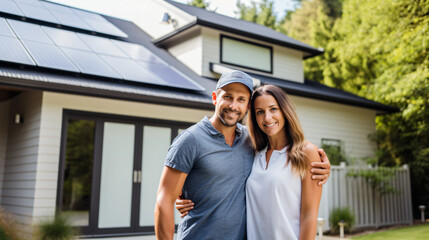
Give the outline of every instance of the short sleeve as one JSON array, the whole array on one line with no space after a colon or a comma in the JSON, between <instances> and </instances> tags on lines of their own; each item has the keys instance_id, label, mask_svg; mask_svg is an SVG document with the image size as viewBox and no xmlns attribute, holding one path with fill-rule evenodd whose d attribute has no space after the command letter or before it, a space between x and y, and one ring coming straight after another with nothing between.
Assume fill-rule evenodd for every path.
<instances>
[{"instance_id":1,"label":"short sleeve","mask_svg":"<svg viewBox=\"0 0 429 240\"><path fill-rule=\"evenodd\" d=\"M189 131L185 130L178 136L174 140L171 146L169 147L165 163L165 167L166 166L173 168L185 173L189 174L196 160L197 154L197 144L195 139L193 135Z\"/></svg>"}]
</instances>

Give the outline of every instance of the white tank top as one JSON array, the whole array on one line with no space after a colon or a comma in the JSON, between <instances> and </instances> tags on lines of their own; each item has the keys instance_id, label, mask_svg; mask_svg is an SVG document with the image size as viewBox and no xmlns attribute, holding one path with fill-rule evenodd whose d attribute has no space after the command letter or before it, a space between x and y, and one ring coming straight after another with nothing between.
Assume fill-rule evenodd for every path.
<instances>
[{"instance_id":1,"label":"white tank top","mask_svg":"<svg viewBox=\"0 0 429 240\"><path fill-rule=\"evenodd\" d=\"M301 198L301 180L298 175L292 172L291 163L286 166L287 158L286 147L280 151L273 151L267 169L266 154L267 148L257 153L254 159L252 171L247 181L246 188L247 222L247 240L259 240L268 239L272 240L299 239Z\"/></svg>"}]
</instances>

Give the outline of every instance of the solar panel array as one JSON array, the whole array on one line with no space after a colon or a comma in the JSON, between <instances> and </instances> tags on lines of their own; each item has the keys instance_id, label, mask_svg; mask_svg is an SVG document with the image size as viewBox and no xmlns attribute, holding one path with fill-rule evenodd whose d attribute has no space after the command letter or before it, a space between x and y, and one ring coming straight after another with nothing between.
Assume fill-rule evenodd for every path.
<instances>
[{"instance_id":1,"label":"solar panel array","mask_svg":"<svg viewBox=\"0 0 429 240\"><path fill-rule=\"evenodd\" d=\"M0 18L0 61L10 62L66 71L106 77L171 87L194 90L205 90L199 85L170 66L150 51L142 46L135 44L112 39L64 30L11 19Z\"/></svg>"},{"instance_id":2,"label":"solar panel array","mask_svg":"<svg viewBox=\"0 0 429 240\"><path fill-rule=\"evenodd\" d=\"M128 35L115 26L103 17L98 14L73 8L53 3L36 0L0 0L0 12L6 13L22 17L34 19L65 26L77 28L93 32L101 33L119 37L128 37Z\"/></svg>"}]
</instances>

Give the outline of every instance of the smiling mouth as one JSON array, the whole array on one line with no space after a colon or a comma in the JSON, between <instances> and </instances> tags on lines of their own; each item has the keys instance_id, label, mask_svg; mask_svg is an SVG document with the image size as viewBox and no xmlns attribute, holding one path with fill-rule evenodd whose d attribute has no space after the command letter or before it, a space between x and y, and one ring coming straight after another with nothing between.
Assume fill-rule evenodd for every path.
<instances>
[{"instance_id":1,"label":"smiling mouth","mask_svg":"<svg viewBox=\"0 0 429 240\"><path fill-rule=\"evenodd\" d=\"M274 123L268 124L264 124L264 126L270 128L268 127L272 127L278 123L276 122Z\"/></svg>"},{"instance_id":2,"label":"smiling mouth","mask_svg":"<svg viewBox=\"0 0 429 240\"><path fill-rule=\"evenodd\" d=\"M236 111L226 110L225 109L225 113L230 116L239 116L240 114L240 113Z\"/></svg>"}]
</instances>

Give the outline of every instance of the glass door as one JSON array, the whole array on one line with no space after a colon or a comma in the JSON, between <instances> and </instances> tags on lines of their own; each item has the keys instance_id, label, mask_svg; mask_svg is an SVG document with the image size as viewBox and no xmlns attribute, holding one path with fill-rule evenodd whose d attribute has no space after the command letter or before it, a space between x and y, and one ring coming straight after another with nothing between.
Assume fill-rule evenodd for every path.
<instances>
[{"instance_id":1,"label":"glass door","mask_svg":"<svg viewBox=\"0 0 429 240\"><path fill-rule=\"evenodd\" d=\"M62 212L67 213L73 226L78 227L82 235L117 235L135 233L154 233L154 219L153 215L159 181L168 149L172 141L186 124L179 124L167 121L144 119L128 118L117 116L107 116L100 114L66 111L64 119L60 168L57 206ZM175 221L177 225L180 221L180 215L175 210Z\"/></svg>"}]
</instances>

